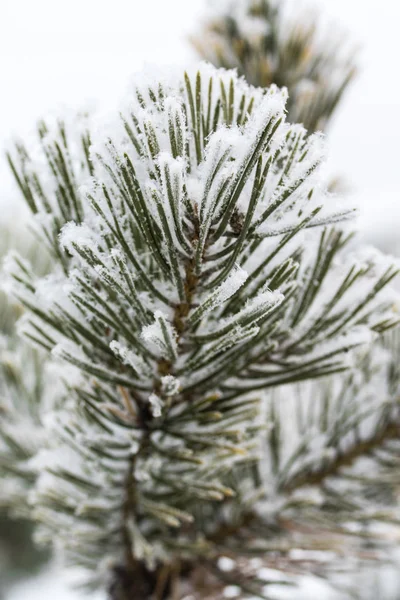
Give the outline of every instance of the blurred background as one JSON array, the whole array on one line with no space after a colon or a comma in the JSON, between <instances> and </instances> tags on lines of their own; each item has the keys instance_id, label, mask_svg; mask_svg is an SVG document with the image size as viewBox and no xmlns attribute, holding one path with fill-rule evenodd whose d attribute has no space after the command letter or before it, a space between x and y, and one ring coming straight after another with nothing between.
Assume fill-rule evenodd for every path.
<instances>
[{"instance_id":1,"label":"blurred background","mask_svg":"<svg viewBox=\"0 0 400 600\"><path fill-rule=\"evenodd\" d=\"M123 92L131 75L152 65L186 64L197 59L186 38L195 30L207 0L65 0L1 0L0 45L0 141L3 148L15 134L23 136L32 128L39 117L50 112L99 104L106 110L114 105ZM400 238L397 233L400 222L400 202L398 186L400 125L398 114L400 87L398 65L400 53L400 3L395 0L305 0L302 4L315 6L345 29L359 47L359 75L342 103L329 132L329 170L342 176L360 208L360 228L362 236L386 251L400 254ZM76 600L80 595L68 590L66 577L53 565L44 567L39 574L33 575L43 561L19 540L18 524L4 523L0 525L0 600L39 599L51 597L60 600ZM1 192L0 197L2 220L23 218L19 200L2 155L0 161ZM16 541L15 549L2 547L2 540L10 537L10 528ZM17 573L11 590L5 591L6 574ZM23 580L22 572L36 578ZM217 0L207 5L219 5Z\"/></svg>"}]
</instances>

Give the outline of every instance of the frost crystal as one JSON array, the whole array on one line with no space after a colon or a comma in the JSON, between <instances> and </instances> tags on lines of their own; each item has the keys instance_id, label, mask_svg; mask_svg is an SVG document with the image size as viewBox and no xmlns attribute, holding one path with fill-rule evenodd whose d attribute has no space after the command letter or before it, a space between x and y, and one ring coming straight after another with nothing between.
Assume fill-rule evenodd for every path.
<instances>
[{"instance_id":1,"label":"frost crystal","mask_svg":"<svg viewBox=\"0 0 400 600\"><path fill-rule=\"evenodd\" d=\"M21 164L13 167L56 263L45 278L35 276L29 265L15 254L7 263L8 285L24 309L23 334L53 358L59 383L48 411L40 411L37 440L19 435L12 418L0 430L0 466L7 464L16 448L22 451L11 465L7 488L22 501L29 477L33 491L25 508L39 523L39 538L62 549L68 563L86 567L94 583L109 577L102 572L107 564L114 578L123 572L129 590L152 589L153 577L161 598L180 563L191 574L200 564L233 585L220 584L220 595L239 598L243 588L260 595L268 584L256 574L261 570L241 555L241 539L270 559L273 552L283 560L290 535L300 544L306 535L302 522L310 524L308 531L337 532L323 537L327 545L333 538L341 553L353 521L370 519L368 466L360 462L348 476L346 460L379 443L384 456L374 467L389 485L378 493L379 515L398 523L394 498L397 443L399 368L381 341L372 341L397 323L396 296L387 287L398 272L391 259L357 249L351 235L336 225L349 215L326 190L321 167L325 150L321 135L309 135L302 126L285 123L286 90L253 88L233 72L202 65L181 76L138 80L120 111L74 147L75 162L67 142L71 137L62 127L44 138L41 170L20 147ZM298 554L328 567L326 554ZM328 476L338 479L332 493ZM8 382L14 377L4 360Z\"/></svg>"},{"instance_id":2,"label":"frost crystal","mask_svg":"<svg viewBox=\"0 0 400 600\"><path fill-rule=\"evenodd\" d=\"M162 389L163 393L167 396L173 396L180 392L179 391L181 383L180 383L179 379L178 379L171 375L168 375L161 378Z\"/></svg>"},{"instance_id":3,"label":"frost crystal","mask_svg":"<svg viewBox=\"0 0 400 600\"><path fill-rule=\"evenodd\" d=\"M151 411L154 418L159 418L162 414L162 409L164 404L161 398L155 394L151 394L149 397L149 402L151 406Z\"/></svg>"}]
</instances>

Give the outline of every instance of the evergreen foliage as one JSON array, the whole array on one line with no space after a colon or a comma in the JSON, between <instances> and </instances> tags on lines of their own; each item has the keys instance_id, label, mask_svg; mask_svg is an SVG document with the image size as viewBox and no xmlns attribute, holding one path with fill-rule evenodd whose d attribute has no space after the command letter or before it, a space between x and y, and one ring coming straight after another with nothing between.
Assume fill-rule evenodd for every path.
<instances>
[{"instance_id":1,"label":"evergreen foliage","mask_svg":"<svg viewBox=\"0 0 400 600\"><path fill-rule=\"evenodd\" d=\"M377 527L375 516L390 523L383 536L394 540L392 548L380 563L388 565L396 554L399 539L394 524L399 522L396 507L399 489L396 471L399 457L398 370L399 349L398 336L396 332L378 338L369 350L358 355L355 368L349 377L341 376L274 390L269 410L274 427L270 434L267 465L268 480L277 494L291 490L295 495L312 483L318 487L318 499L311 493L304 504L304 490L299 499L287 498L292 516L300 523L307 521L326 527L331 518L334 522L334 533L338 532L337 522L340 518L347 528L351 515L358 509L358 523L350 525L358 531L365 530L374 553L382 541L382 529ZM288 119L303 122L309 130L326 129L343 95L356 72L354 56L343 32L323 26L321 18L298 9L294 2L267 0L233 0L215 8L192 41L200 55L218 66L234 67L254 85L265 87L274 82L289 89ZM351 542L347 538L345 547L353 559L347 563L352 583L346 593L358 598L387 597L382 587L372 586ZM372 543L369 536L375 531L379 532ZM314 465L314 473L310 478L310 464ZM344 565L341 561L338 572L343 571Z\"/></svg>"},{"instance_id":2,"label":"evergreen foliage","mask_svg":"<svg viewBox=\"0 0 400 600\"><path fill-rule=\"evenodd\" d=\"M285 124L286 93L271 85L267 90L253 88L231 72L205 65L183 76L165 76L137 83L119 114L104 126L86 116L40 126L35 151L19 143L8 159L45 244L54 256L53 273L39 278L26 261L14 253L6 260L7 284L26 311L19 329L41 352L48 352L56 383L48 403L40 393L40 419L44 437L34 459L22 462L28 483L35 479L34 491L18 495L38 524L38 537L63 551L68 564L86 567L92 585L107 584L112 599L163 598L172 590L180 594L199 571L203 585L198 598L218 598L226 585L237 585L242 594L268 598L269 584L253 557L267 557L271 565L278 555L288 572L293 538L306 549L336 550L345 546L358 523L398 521L394 490L398 489L398 368L383 348L367 351L374 338L397 324L396 296L388 287L398 270L391 260L370 249L360 249L343 223L354 213L325 190L322 168L325 145L320 134L308 135L302 126ZM376 496L363 473L344 470L368 451L388 487ZM6 455L8 470L21 480L21 458L18 449ZM326 562L309 560L307 569L328 575ZM352 493L339 503L332 477ZM308 518L313 530L306 536L297 523ZM353 555L363 557L358 537ZM8 429L1 422L1 434L6 442ZM180 572L181 592L175 589Z\"/></svg>"},{"instance_id":3,"label":"evergreen foliage","mask_svg":"<svg viewBox=\"0 0 400 600\"><path fill-rule=\"evenodd\" d=\"M28 463L42 446L44 439L40 413L44 398L43 393L47 385L45 371L47 362L43 353L39 353L18 337L15 326L17 320L21 315L21 306L10 301L4 293L0 291L0 420L1 424L0 447L0 552L1 556L0 579L0 598L13 581L39 567L48 556L47 552L40 551L32 543L32 524L30 520L31 513L27 503L27 495L35 481L35 477ZM9 249L16 246L21 254L29 257L37 272L43 274L49 269L49 257L35 241L22 223L21 214L12 226L10 218L4 220L0 229L0 253L3 257Z\"/></svg>"},{"instance_id":4,"label":"evergreen foliage","mask_svg":"<svg viewBox=\"0 0 400 600\"><path fill-rule=\"evenodd\" d=\"M322 24L322 20L309 10L299 8L296 3L289 0L224 0L208 17L191 41L201 56L220 68L236 68L251 85L268 87L272 84L288 88L289 96L287 107L289 122L303 123L309 131L325 130L336 108L356 73L355 50L346 39L346 33Z\"/></svg>"}]
</instances>

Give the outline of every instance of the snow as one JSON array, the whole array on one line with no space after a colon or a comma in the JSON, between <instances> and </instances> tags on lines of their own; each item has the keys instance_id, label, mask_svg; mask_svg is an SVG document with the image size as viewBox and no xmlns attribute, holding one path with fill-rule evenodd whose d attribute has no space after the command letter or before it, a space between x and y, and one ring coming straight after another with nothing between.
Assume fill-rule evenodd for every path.
<instances>
[{"instance_id":1,"label":"snow","mask_svg":"<svg viewBox=\"0 0 400 600\"><path fill-rule=\"evenodd\" d=\"M239 266L237 264L232 272L225 281L218 289L217 292L216 305L222 304L222 303L227 301L230 298L240 289L247 279L248 273L243 269Z\"/></svg>"},{"instance_id":2,"label":"snow","mask_svg":"<svg viewBox=\"0 0 400 600\"><path fill-rule=\"evenodd\" d=\"M309 600L313 599L317 600L344 600L343 596L340 592L336 592L325 582L323 580L316 577L303 575L296 578L297 587L296 588L295 595L291 586L283 586L279 585L266 586L265 592L271 600L293 600L294 598L297 600Z\"/></svg>"},{"instance_id":3,"label":"snow","mask_svg":"<svg viewBox=\"0 0 400 600\"><path fill-rule=\"evenodd\" d=\"M172 62L183 58L180 28L191 20L201 2L186 3L181 0L159 1L141 5L141 19L137 18L137 4L127 0L117 0L110 12L107 3L88 0L84 3L74 0L57 6L49 0L38 0L34 4L24 0L5 0L4 36L0 36L0 44L9 57L3 68L4 92L2 99L4 108L0 116L0 135L9 135L12 129L20 130L60 100L81 106L83 96L102 94L109 103L125 83L126 73L139 66L143 60ZM390 236L397 235L398 224L397 141L400 131L400 124L391 117L398 112L398 81L393 75L396 71L396 49L400 44L397 32L399 5L391 0L383 0L378 11L373 0L320 0L320 4L354 29L361 39L369 39L363 62L368 66L354 87L337 119L330 136L331 170L351 178L351 185L358 189L363 221L369 236L380 243L390 244ZM57 570L50 570L38 578L16 587L7 600L46 598L50 595L58 600L73 600L78 594L65 591L65 580ZM322 585L303 578L302 590L296 598L333 598ZM368 128L372 115L379 114L379 126ZM286 593L278 590L275 597L284 598ZM9 188L9 177L5 174L5 190ZM5 192L6 203L14 194ZM385 89L378 85L376 81L385 81ZM381 242L382 231L386 239ZM75 41L71 45L71 33Z\"/></svg>"},{"instance_id":4,"label":"snow","mask_svg":"<svg viewBox=\"0 0 400 600\"><path fill-rule=\"evenodd\" d=\"M110 348L118 358L120 358L123 364L130 365L139 375L148 374L148 368L141 357L141 356L135 353L130 349L123 345L119 341L113 340L110 344Z\"/></svg>"},{"instance_id":5,"label":"snow","mask_svg":"<svg viewBox=\"0 0 400 600\"><path fill-rule=\"evenodd\" d=\"M223 593L223 597L228 599L237 598L241 595L241 591L240 587L233 585L229 585L224 588Z\"/></svg>"},{"instance_id":6,"label":"snow","mask_svg":"<svg viewBox=\"0 0 400 600\"><path fill-rule=\"evenodd\" d=\"M162 413L162 409L164 405L163 400L157 395L153 393L149 397L149 403L151 407L151 411L152 415L156 418L161 417Z\"/></svg>"},{"instance_id":7,"label":"snow","mask_svg":"<svg viewBox=\"0 0 400 600\"><path fill-rule=\"evenodd\" d=\"M80 592L72 587L71 582L71 576L68 575L55 564L43 570L38 576L29 578L16 585L8 592L6 600L42 600L51 598L55 600L106 600L106 595L100 592L88 595Z\"/></svg>"},{"instance_id":8,"label":"snow","mask_svg":"<svg viewBox=\"0 0 400 600\"><path fill-rule=\"evenodd\" d=\"M74 245L82 246L86 246L93 249L97 249L93 239L93 232L86 224L78 225L73 222L68 222L63 228L60 237L60 241L63 247L71 253L75 253Z\"/></svg>"},{"instance_id":9,"label":"snow","mask_svg":"<svg viewBox=\"0 0 400 600\"><path fill-rule=\"evenodd\" d=\"M235 561L228 557L224 556L223 556L218 559L218 567L221 571L226 572L230 572L234 570L235 566Z\"/></svg>"},{"instance_id":10,"label":"snow","mask_svg":"<svg viewBox=\"0 0 400 600\"><path fill-rule=\"evenodd\" d=\"M157 310L154 314L155 321L150 325L143 327L141 334L143 340L151 343L160 350L161 350L162 354L167 356L171 352L175 353L177 348L176 339L176 332L163 311Z\"/></svg>"},{"instance_id":11,"label":"snow","mask_svg":"<svg viewBox=\"0 0 400 600\"><path fill-rule=\"evenodd\" d=\"M244 284L248 277L248 273L238 265L235 265L226 280L201 304L199 308L194 311L190 317L190 322L194 323L217 307L221 305L233 296Z\"/></svg>"},{"instance_id":12,"label":"snow","mask_svg":"<svg viewBox=\"0 0 400 600\"><path fill-rule=\"evenodd\" d=\"M167 375L161 378L162 390L167 396L172 396L176 395L179 391L181 384L179 379L171 375Z\"/></svg>"}]
</instances>

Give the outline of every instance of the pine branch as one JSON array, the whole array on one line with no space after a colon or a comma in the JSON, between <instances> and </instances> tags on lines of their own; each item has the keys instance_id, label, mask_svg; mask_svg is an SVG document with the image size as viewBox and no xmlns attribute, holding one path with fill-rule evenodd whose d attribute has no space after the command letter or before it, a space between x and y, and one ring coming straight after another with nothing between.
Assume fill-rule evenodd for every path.
<instances>
[{"instance_id":1,"label":"pine branch","mask_svg":"<svg viewBox=\"0 0 400 600\"><path fill-rule=\"evenodd\" d=\"M235 68L251 85L267 87L274 83L281 87L286 86L289 92L288 116L289 122L301 122L309 131L326 130L337 107L356 74L355 55L354 49L345 40L347 34L329 25L322 26L321 18L312 11L295 9L289 2L270 0L232 0L223 3L207 15L199 32L191 38L192 43L200 56L218 67Z\"/></svg>"},{"instance_id":2,"label":"pine branch","mask_svg":"<svg viewBox=\"0 0 400 600\"><path fill-rule=\"evenodd\" d=\"M50 217L39 224L58 261L51 276L40 278L16 255L5 264L12 291L27 310L22 331L30 340L52 354L68 387L66 397L45 429L51 445L39 452L36 467L38 476L31 500L40 540L62 547L67 563L85 567L92 585L111 578L111 597L149 597L165 573L184 563L189 574L198 560L215 560L222 550L213 538L224 527L235 527L305 470L316 474L325 462L313 452L312 435L300 406L293 423L300 436L282 437L285 403L276 401L272 389L349 371L349 388L355 375L353 359L376 333L397 324L393 293L388 288L398 268L376 252L350 250L351 236L332 226L349 214L324 189L320 169L324 153L321 135L309 135L301 126L285 124L286 92L251 88L234 74L204 65L176 80L136 84L128 104L108 130L82 136L81 125L75 133L81 141L75 163L63 128L43 136L44 166L39 173L28 151L20 152L21 167L13 169L32 212ZM354 414L335 388L332 399L305 406L319 432L329 435L328 446L340 450L344 434L357 429L365 416L358 403ZM297 444L293 456L284 449L287 440ZM252 588L247 577L237 576L244 590ZM36 185L41 179L52 184L48 191ZM282 514L294 500L288 493ZM83 188L79 186L86 174L92 177ZM383 407L367 405L383 415Z\"/></svg>"},{"instance_id":3,"label":"pine branch","mask_svg":"<svg viewBox=\"0 0 400 600\"><path fill-rule=\"evenodd\" d=\"M372 438L364 441L360 441L346 453L339 453L332 462L319 470L315 472L305 473L293 479L284 486L284 492L290 493L299 488L304 486L319 485L327 478L340 474L341 469L352 466L361 457L368 456L376 450L383 447L387 441L399 439L400 431L400 424L396 422L386 424L380 431L378 430Z\"/></svg>"}]
</instances>

